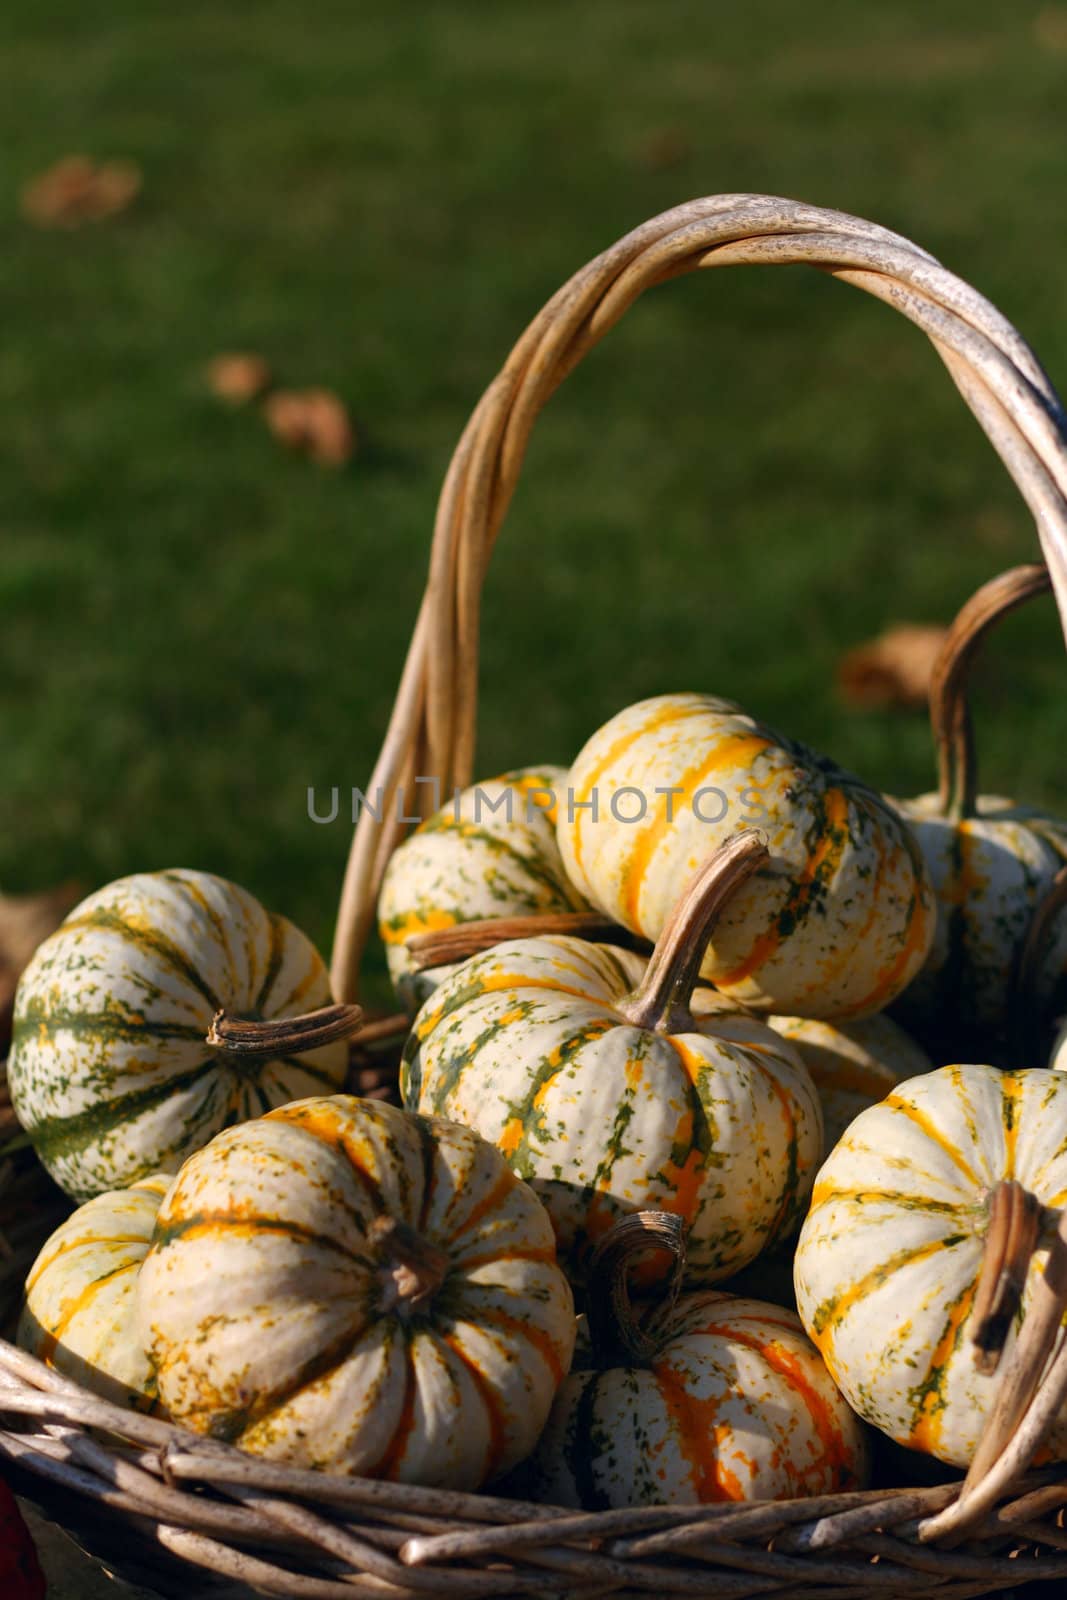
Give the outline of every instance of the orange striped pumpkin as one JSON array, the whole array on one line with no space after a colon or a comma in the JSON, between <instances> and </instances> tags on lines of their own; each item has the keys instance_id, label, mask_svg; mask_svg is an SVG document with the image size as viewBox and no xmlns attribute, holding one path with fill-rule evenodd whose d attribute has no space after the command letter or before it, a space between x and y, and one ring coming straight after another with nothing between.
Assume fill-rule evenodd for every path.
<instances>
[{"instance_id":1,"label":"orange striped pumpkin","mask_svg":"<svg viewBox=\"0 0 1067 1600\"><path fill-rule=\"evenodd\" d=\"M908 984L927 956L934 931L934 904L921 852L899 814L862 782L802 745L786 740L724 700L690 693L661 696L632 706L615 716L588 741L571 770L558 824L560 851L569 877L594 905L634 932L655 940L687 876L741 825L754 824L766 834L771 862L733 899L708 948L702 972L723 992L762 1011L832 1019L855 1018L880 1011Z\"/></svg>"},{"instance_id":2,"label":"orange striped pumpkin","mask_svg":"<svg viewBox=\"0 0 1067 1600\"><path fill-rule=\"evenodd\" d=\"M401 1067L401 1090L407 1106L462 1122L493 1142L545 1201L570 1269L581 1276L589 1248L619 1217L647 1207L676 1212L689 1223L689 1271L693 1283L714 1283L738 1270L800 1220L822 1150L821 1113L812 1082L792 1047L757 1018L735 1007L709 1017L688 1006L708 927L710 898L722 885L720 857L706 863L687 890L638 984L638 958L562 935L508 942L466 962L428 1000L414 1023Z\"/></svg>"},{"instance_id":3,"label":"orange striped pumpkin","mask_svg":"<svg viewBox=\"0 0 1067 1600\"><path fill-rule=\"evenodd\" d=\"M800 1317L838 1386L859 1415L900 1443L962 1468L970 1462L997 1386L997 1378L978 1368L971 1345L975 1298L990 1219L990 1201L998 1183L1012 1178L1053 1211L1067 1204L1067 1075L1041 1068L1007 1072L983 1065L952 1065L907 1081L856 1119L820 1170L796 1252L795 1284ZM1054 1427L1049 1444L1055 1457L1067 1454L1067 1409ZM1023 1309L1048 1256L1042 1245L1030 1259ZM1011 1331L1005 1353L1009 1357L1015 1335Z\"/></svg>"},{"instance_id":4,"label":"orange striped pumpkin","mask_svg":"<svg viewBox=\"0 0 1067 1600\"><path fill-rule=\"evenodd\" d=\"M467 1129L349 1096L303 1100L221 1134L183 1166L162 1207L138 1288L141 1334L158 1373L159 1391L175 1421L272 1459L332 1471L470 1489L510 1468L532 1448L570 1360L574 1339L573 1296L556 1262L551 1226L542 1206L491 1146Z\"/></svg>"},{"instance_id":5,"label":"orange striped pumpkin","mask_svg":"<svg viewBox=\"0 0 1067 1600\"><path fill-rule=\"evenodd\" d=\"M471 920L590 909L567 878L558 849L555 827L558 800L565 790L566 769L548 766L514 770L460 792L397 847L390 859L383 881L378 905L379 931L385 946L389 972L402 1004L413 1014L433 990L454 970L454 964L420 972L405 942L414 935L437 931Z\"/></svg>"},{"instance_id":6,"label":"orange striped pumpkin","mask_svg":"<svg viewBox=\"0 0 1067 1600\"><path fill-rule=\"evenodd\" d=\"M817 1495L864 1487L867 1475L866 1432L834 1384L795 1314L778 1306L714 1291L695 1291L647 1305L641 1314L620 1304L596 1270L588 1326L582 1329L571 1372L561 1387L528 1470L531 1493L549 1503L592 1510L639 1505L750 1501Z\"/></svg>"},{"instance_id":7,"label":"orange striped pumpkin","mask_svg":"<svg viewBox=\"0 0 1067 1600\"><path fill-rule=\"evenodd\" d=\"M130 1189L102 1194L84 1204L56 1229L41 1250L27 1278L25 1299L16 1334L16 1343L57 1370L112 1402L140 1409L158 1408L155 1374L147 1358L137 1325L135 1293L138 1273L148 1251L159 1207L172 1179L165 1175L154 1175L136 1182Z\"/></svg>"}]
</instances>

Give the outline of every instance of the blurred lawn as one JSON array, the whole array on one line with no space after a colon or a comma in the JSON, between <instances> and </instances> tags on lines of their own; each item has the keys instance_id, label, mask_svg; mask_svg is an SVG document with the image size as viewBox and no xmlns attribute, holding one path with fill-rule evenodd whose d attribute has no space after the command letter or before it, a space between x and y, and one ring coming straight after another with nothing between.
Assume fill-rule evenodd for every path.
<instances>
[{"instance_id":1,"label":"blurred lawn","mask_svg":"<svg viewBox=\"0 0 1067 1600\"><path fill-rule=\"evenodd\" d=\"M317 5L188 1L172 13L117 0L102 13L67 0L8 0L0 77L0 142L7 153L0 217L2 475L0 479L3 747L0 883L10 890L175 864L209 867L245 883L328 945L349 830L307 820L306 786L364 784L379 743L421 589L436 491L466 416L530 316L569 273L640 220L691 196L733 189L782 193L859 212L913 236L990 296L1033 342L1055 378L1067 375L1067 9L977 1L856 7L757 0L742 8L626 0ZM485 619L481 771L530 760L567 760L598 723L629 700L680 686L720 691L900 793L929 786L932 762L922 718L847 712L832 689L838 653L895 620L944 619L977 582L1037 549L1028 515L924 339L888 310L813 273L748 271L687 279L648 296L555 399L541 422L491 576ZM1059 631L1050 600L1004 629L978 707L985 785L1067 808L1067 700ZM252 416L223 410L204 392L201 365L220 349L262 350L287 383L333 385L351 402L366 448L347 473L325 473L279 452ZM72 234L35 232L17 211L20 184L66 152L137 159L146 191L126 217Z\"/></svg>"}]
</instances>

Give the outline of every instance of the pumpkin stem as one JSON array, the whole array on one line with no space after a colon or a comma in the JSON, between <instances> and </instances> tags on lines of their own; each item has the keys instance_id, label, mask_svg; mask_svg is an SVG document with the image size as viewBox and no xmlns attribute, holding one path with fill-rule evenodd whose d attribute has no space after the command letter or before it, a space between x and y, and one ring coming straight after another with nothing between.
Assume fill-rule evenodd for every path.
<instances>
[{"instance_id":1,"label":"pumpkin stem","mask_svg":"<svg viewBox=\"0 0 1067 1600\"><path fill-rule=\"evenodd\" d=\"M686 1262L686 1224L681 1217L667 1212L651 1210L634 1213L616 1222L600 1240L590 1260L587 1316L595 1360L604 1369L617 1365L647 1365L654 1357L660 1343L646 1332L634 1310L629 1291L629 1272L635 1258L653 1251L667 1251L672 1257L671 1275L662 1296L656 1302L657 1308L673 1304L681 1284Z\"/></svg>"},{"instance_id":2,"label":"pumpkin stem","mask_svg":"<svg viewBox=\"0 0 1067 1600\"><path fill-rule=\"evenodd\" d=\"M403 1221L389 1215L379 1215L367 1229L367 1239L378 1266L382 1290L377 1309L382 1313L397 1312L406 1316L420 1311L443 1284L451 1266L448 1255Z\"/></svg>"},{"instance_id":3,"label":"pumpkin stem","mask_svg":"<svg viewBox=\"0 0 1067 1600\"><path fill-rule=\"evenodd\" d=\"M358 1005L333 1004L299 1016L266 1020L248 1019L229 1015L224 1009L216 1012L206 1039L207 1044L238 1056L280 1057L303 1053L351 1035L362 1026L363 1011Z\"/></svg>"},{"instance_id":4,"label":"pumpkin stem","mask_svg":"<svg viewBox=\"0 0 1067 1600\"><path fill-rule=\"evenodd\" d=\"M634 1026L666 1033L691 1031L694 1026L690 1003L708 944L723 908L739 887L769 859L769 851L760 832L748 828L733 836L697 869L680 894L661 933L638 989L614 1008Z\"/></svg>"},{"instance_id":5,"label":"pumpkin stem","mask_svg":"<svg viewBox=\"0 0 1067 1600\"><path fill-rule=\"evenodd\" d=\"M1009 1332L1019 1310L1031 1260L1050 1216L1036 1196L1014 1180L1002 1180L994 1187L990 1199L983 1257L972 1312L972 1336L975 1364L982 1373L990 1376L997 1370Z\"/></svg>"},{"instance_id":6,"label":"pumpkin stem","mask_svg":"<svg viewBox=\"0 0 1067 1600\"><path fill-rule=\"evenodd\" d=\"M977 796L976 751L968 698L969 679L978 651L988 632L1023 603L1051 590L1051 577L1043 564L1029 564L1010 569L979 588L964 605L949 628L932 674L929 693L931 727L938 751L940 809L945 818L956 823L974 814Z\"/></svg>"},{"instance_id":7,"label":"pumpkin stem","mask_svg":"<svg viewBox=\"0 0 1067 1600\"><path fill-rule=\"evenodd\" d=\"M508 940L559 934L631 948L648 948L647 944L604 915L592 912L550 912L499 918L479 919L412 936L404 942L419 971L468 959Z\"/></svg>"}]
</instances>

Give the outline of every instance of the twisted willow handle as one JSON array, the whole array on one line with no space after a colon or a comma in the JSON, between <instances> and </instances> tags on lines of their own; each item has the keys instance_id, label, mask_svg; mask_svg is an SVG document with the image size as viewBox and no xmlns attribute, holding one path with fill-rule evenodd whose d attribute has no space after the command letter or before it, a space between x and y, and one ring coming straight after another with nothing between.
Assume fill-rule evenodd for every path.
<instances>
[{"instance_id":1,"label":"twisted willow handle","mask_svg":"<svg viewBox=\"0 0 1067 1600\"><path fill-rule=\"evenodd\" d=\"M881 227L842 213L766 196L726 195L691 201L643 224L584 267L557 292L525 331L469 420L448 469L437 508L428 581L383 747L368 788L381 822L365 807L353 839L338 916L332 974L335 998L352 1002L385 864L406 828L396 797L415 775L437 779L443 792L470 783L475 738L480 594L490 554L516 484L534 419L557 387L647 288L698 269L749 263L812 265L891 304L927 334L1032 511L1067 633L1067 420L1055 391L1027 344L993 306L919 247Z\"/></svg>"}]
</instances>

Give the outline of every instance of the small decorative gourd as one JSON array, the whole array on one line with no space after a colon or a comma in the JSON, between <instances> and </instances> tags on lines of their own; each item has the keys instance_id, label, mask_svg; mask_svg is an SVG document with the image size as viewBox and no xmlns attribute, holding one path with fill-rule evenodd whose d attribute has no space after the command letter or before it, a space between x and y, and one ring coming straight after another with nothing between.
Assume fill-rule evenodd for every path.
<instances>
[{"instance_id":1,"label":"small decorative gourd","mask_svg":"<svg viewBox=\"0 0 1067 1600\"><path fill-rule=\"evenodd\" d=\"M225 1042L205 1043L218 1011L250 1021L295 1019L330 1000L326 967L308 939L286 918L268 913L249 893L210 873L178 870L132 875L88 896L38 949L19 981L8 1070L13 1106L43 1164L61 1187L76 1200L128 1185L149 1173L176 1171L183 1159L229 1123L252 1117L294 1098L343 1085L348 1049L339 1038L296 1059L293 1052L307 1045L286 1028L262 1029L267 1051L253 1054Z\"/></svg>"},{"instance_id":2,"label":"small decorative gourd","mask_svg":"<svg viewBox=\"0 0 1067 1600\"><path fill-rule=\"evenodd\" d=\"M527 1473L534 1497L553 1504L596 1510L637 1505L765 1500L833 1493L865 1487L868 1461L864 1429L835 1386L793 1312L759 1301L708 1290L666 1295L639 1312L630 1301L625 1280L632 1260L656 1247L675 1254L677 1284L684 1257L680 1219L660 1213L642 1213L621 1221L601 1242L594 1259L588 1303L588 1342L580 1341L570 1375L563 1382Z\"/></svg>"},{"instance_id":3,"label":"small decorative gourd","mask_svg":"<svg viewBox=\"0 0 1067 1600\"><path fill-rule=\"evenodd\" d=\"M1012 1355L1019 1302L1026 1312L1041 1283L1050 1239L1067 1196L1067 1074L1040 1068L1007 1072L985 1065L952 1065L905 1082L854 1121L820 1170L795 1256L795 1286L800 1317L840 1389L860 1416L902 1444L960 1467L971 1462L998 1386L983 1350ZM1066 1412L1056 1421L1049 1442L1054 1458L1067 1450ZM1014 1284L1014 1296L997 1310L986 1290Z\"/></svg>"},{"instance_id":4,"label":"small decorative gourd","mask_svg":"<svg viewBox=\"0 0 1067 1600\"><path fill-rule=\"evenodd\" d=\"M18 1345L107 1400L139 1409L158 1408L155 1374L147 1358L136 1321L136 1277L147 1254L160 1204L173 1180L169 1175L155 1175L139 1180L127 1190L108 1192L85 1203L58 1227L43 1246L26 1280L26 1296L16 1335Z\"/></svg>"},{"instance_id":5,"label":"small decorative gourd","mask_svg":"<svg viewBox=\"0 0 1067 1600\"><path fill-rule=\"evenodd\" d=\"M887 1016L879 1015L849 1023L833 1024L805 1018L771 1016L766 1021L795 1047L819 1093L824 1121L824 1150L827 1155L859 1112L884 1098L900 1081L933 1070L935 1063L904 1029Z\"/></svg>"},{"instance_id":6,"label":"small decorative gourd","mask_svg":"<svg viewBox=\"0 0 1067 1600\"><path fill-rule=\"evenodd\" d=\"M701 970L722 992L762 1011L836 1019L858 1017L879 1011L906 986L926 958L935 929L933 900L921 854L907 826L882 797L817 753L781 737L725 700L693 693L662 696L636 704L611 719L590 739L570 770L567 806L559 808L558 837L566 873L590 901L625 927L652 940L659 936L674 901L691 872L744 823L754 823L767 835L770 862L734 898L715 930Z\"/></svg>"},{"instance_id":7,"label":"small decorative gourd","mask_svg":"<svg viewBox=\"0 0 1067 1600\"><path fill-rule=\"evenodd\" d=\"M1001 797L979 794L973 733L967 699L967 682L978 649L990 629L1021 604L1048 591L1051 581L1044 565L1014 568L981 587L960 611L948 634L930 684L931 722L940 757L939 792L896 803L914 831L925 858L938 902L938 928L926 964L898 1005L899 1016L923 1031L958 1036L961 1027L973 1026L989 1045L990 1029L1000 1043L1008 1029L1009 997L1015 966L1033 914L1067 858L1067 824ZM1067 918L1052 935L1044 970L1034 974L1033 1005L1045 1005L1067 958Z\"/></svg>"},{"instance_id":8,"label":"small decorative gourd","mask_svg":"<svg viewBox=\"0 0 1067 1600\"><path fill-rule=\"evenodd\" d=\"M166 1198L138 1285L142 1337L158 1372L159 1392L175 1421L272 1459L303 1467L471 1489L515 1465L533 1446L571 1358L574 1339L574 1299L556 1260L551 1225L543 1207L492 1147L468 1129L348 1095L304 1100L222 1133L186 1163Z\"/></svg>"},{"instance_id":9,"label":"small decorative gourd","mask_svg":"<svg viewBox=\"0 0 1067 1600\"><path fill-rule=\"evenodd\" d=\"M800 1219L822 1149L821 1117L815 1088L792 1047L759 1020L738 1010L704 1018L689 1008L703 951L721 907L768 855L751 829L726 845L700 869L681 897L636 988L631 957L565 936L509 941L467 962L427 1001L414 1024L401 1068L401 1091L407 1106L463 1122L491 1140L545 1201L570 1270L581 1276L588 1248L623 1214L649 1208L673 1211L688 1223L690 1281L712 1283L737 1270Z\"/></svg>"},{"instance_id":10,"label":"small decorative gourd","mask_svg":"<svg viewBox=\"0 0 1067 1600\"><path fill-rule=\"evenodd\" d=\"M392 854L383 881L378 908L379 930L384 943L390 975L402 1003L412 1014L455 967L451 965L420 971L405 942L412 937L471 921L519 915L588 910L588 905L566 877L555 834L557 804L566 784L566 769L547 766L520 769L463 790L403 841Z\"/></svg>"}]
</instances>

